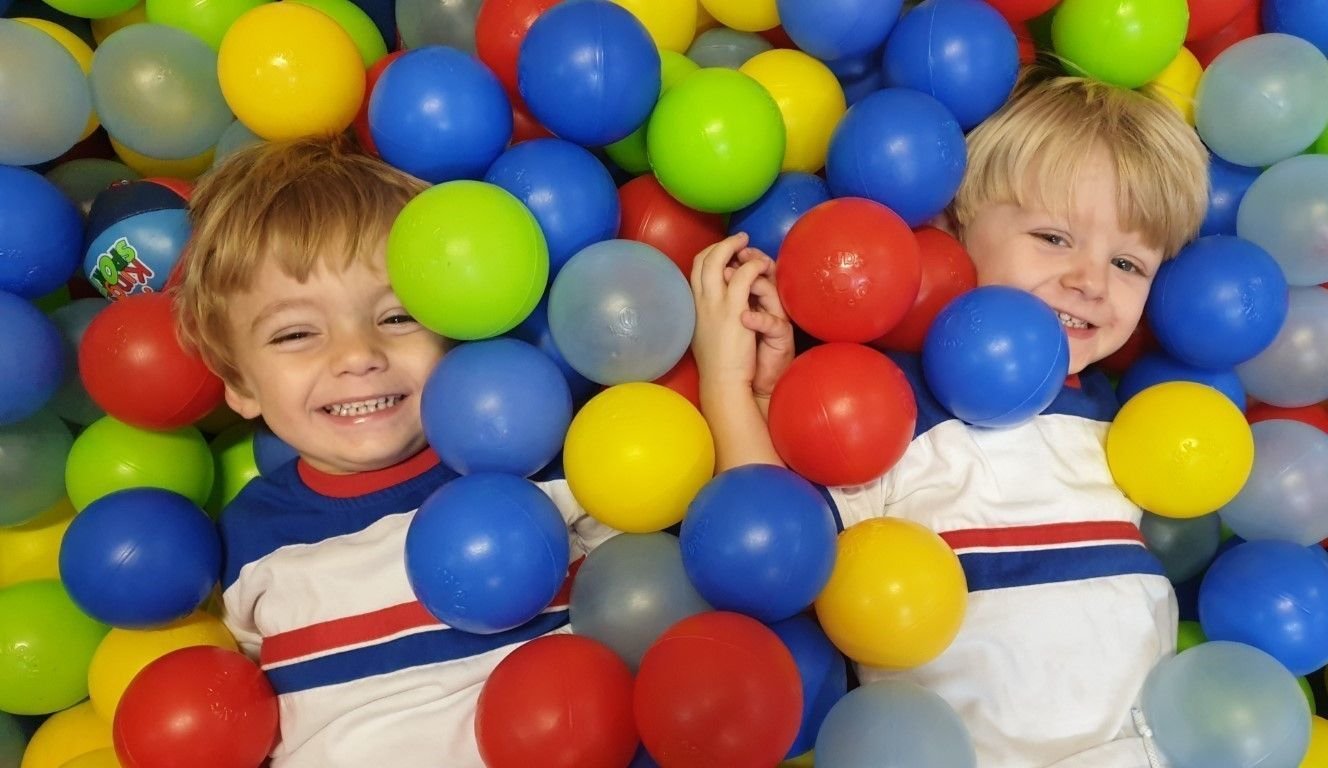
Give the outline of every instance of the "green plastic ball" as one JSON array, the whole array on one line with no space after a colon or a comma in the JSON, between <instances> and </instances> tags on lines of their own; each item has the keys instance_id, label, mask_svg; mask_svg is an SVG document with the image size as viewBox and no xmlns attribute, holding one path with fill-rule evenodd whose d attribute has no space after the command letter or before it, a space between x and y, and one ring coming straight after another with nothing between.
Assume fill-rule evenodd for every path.
<instances>
[{"instance_id":1,"label":"green plastic ball","mask_svg":"<svg viewBox=\"0 0 1328 768\"><path fill-rule=\"evenodd\" d=\"M1064 0L1056 11L1052 24L1052 38L1055 51L1066 60L1071 69L1098 80L1126 88L1137 88L1155 79L1174 59L1184 43L1189 23L1189 9L1186 0Z\"/></svg>"},{"instance_id":2,"label":"green plastic ball","mask_svg":"<svg viewBox=\"0 0 1328 768\"><path fill-rule=\"evenodd\" d=\"M649 121L647 131L647 147L651 165L662 186L676 199L695 209L715 213L733 212L754 202L776 181L785 152L785 127L776 102L760 84L745 74L725 68L705 68L686 76L662 95Z\"/></svg>"},{"instance_id":3,"label":"green plastic ball","mask_svg":"<svg viewBox=\"0 0 1328 768\"><path fill-rule=\"evenodd\" d=\"M390 230L387 246L387 267L390 284L408 312L426 327L443 336L454 340L475 340L493 337L511 330L529 315L543 294L548 279L549 261L546 241L533 214L514 196L494 184L460 179L431 187L410 201L401 212Z\"/></svg>"},{"instance_id":4,"label":"green plastic ball","mask_svg":"<svg viewBox=\"0 0 1328 768\"><path fill-rule=\"evenodd\" d=\"M80 611L58 580L32 580L0 589L0 711L26 715L46 714L70 707L88 696L88 669L95 650L110 628L90 618Z\"/></svg>"},{"instance_id":5,"label":"green plastic ball","mask_svg":"<svg viewBox=\"0 0 1328 768\"><path fill-rule=\"evenodd\" d=\"M316 9L328 15L342 27L354 43L367 69L388 53L382 35L370 17L360 8L349 0L296 0L302 4Z\"/></svg>"},{"instance_id":6,"label":"green plastic ball","mask_svg":"<svg viewBox=\"0 0 1328 768\"><path fill-rule=\"evenodd\" d=\"M1195 621L1179 621L1177 640L1177 654L1190 648L1203 643L1208 640L1199 622Z\"/></svg>"},{"instance_id":7,"label":"green plastic ball","mask_svg":"<svg viewBox=\"0 0 1328 768\"><path fill-rule=\"evenodd\" d=\"M93 423L76 438L67 460L65 475L67 494L74 507L80 511L93 501L115 491L136 487L154 487L177 492L203 507L211 494L215 471L213 456L202 434L192 426L166 431L155 431L136 428L108 416Z\"/></svg>"},{"instance_id":8,"label":"green plastic ball","mask_svg":"<svg viewBox=\"0 0 1328 768\"><path fill-rule=\"evenodd\" d=\"M46 4L57 10L72 16L90 19L104 19L125 13L132 9L140 0L45 0Z\"/></svg>"},{"instance_id":9,"label":"green plastic ball","mask_svg":"<svg viewBox=\"0 0 1328 768\"><path fill-rule=\"evenodd\" d=\"M254 452L254 424L242 421L222 431L211 441L210 448L215 460L216 474L213 490L205 509L213 519L217 519L223 508L254 478L260 475Z\"/></svg>"},{"instance_id":10,"label":"green plastic ball","mask_svg":"<svg viewBox=\"0 0 1328 768\"><path fill-rule=\"evenodd\" d=\"M646 139L647 124L644 124L627 137L604 148L608 157L622 169L635 175L642 174L650 170ZM683 78L701 67L682 54L666 50L661 50L661 95Z\"/></svg>"},{"instance_id":11,"label":"green plastic ball","mask_svg":"<svg viewBox=\"0 0 1328 768\"><path fill-rule=\"evenodd\" d=\"M222 38L236 20L246 12L262 4L268 0L145 0L144 11L149 22L174 27L194 35L215 50L219 49Z\"/></svg>"}]
</instances>

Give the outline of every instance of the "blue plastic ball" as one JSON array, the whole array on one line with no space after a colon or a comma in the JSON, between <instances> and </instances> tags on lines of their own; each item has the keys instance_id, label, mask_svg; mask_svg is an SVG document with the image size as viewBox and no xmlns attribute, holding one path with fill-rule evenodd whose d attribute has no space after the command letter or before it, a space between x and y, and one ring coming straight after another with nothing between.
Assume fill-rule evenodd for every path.
<instances>
[{"instance_id":1,"label":"blue plastic ball","mask_svg":"<svg viewBox=\"0 0 1328 768\"><path fill-rule=\"evenodd\" d=\"M298 453L288 444L278 437L265 425L261 423L255 428L253 442L256 465L261 475L270 475L283 465L298 458Z\"/></svg>"},{"instance_id":2,"label":"blue plastic ball","mask_svg":"<svg viewBox=\"0 0 1328 768\"><path fill-rule=\"evenodd\" d=\"M50 400L63 384L67 371L63 338L57 326L30 302L11 293L0 291L0 327L5 330L0 336L0 360L6 361L6 370L0 377L0 426L17 423L34 415Z\"/></svg>"},{"instance_id":3,"label":"blue plastic ball","mask_svg":"<svg viewBox=\"0 0 1328 768\"><path fill-rule=\"evenodd\" d=\"M801 172L785 172L780 175L772 186L755 203L732 214L728 230L729 234L744 232L748 233L750 246L758 249L775 259L786 235L799 218L817 205L830 199L829 189L821 178L813 174Z\"/></svg>"},{"instance_id":4,"label":"blue plastic ball","mask_svg":"<svg viewBox=\"0 0 1328 768\"><path fill-rule=\"evenodd\" d=\"M1308 40L1328 57L1328 0L1263 0L1261 10L1263 31L1270 33L1285 33Z\"/></svg>"},{"instance_id":5,"label":"blue plastic ball","mask_svg":"<svg viewBox=\"0 0 1328 768\"><path fill-rule=\"evenodd\" d=\"M847 661L821 629L814 619L804 613L773 624L769 627L788 648L799 670L803 693L803 714L801 727L786 757L791 758L805 753L814 747L816 736L829 710L848 692Z\"/></svg>"},{"instance_id":6,"label":"blue plastic ball","mask_svg":"<svg viewBox=\"0 0 1328 768\"><path fill-rule=\"evenodd\" d=\"M578 372L568 363L554 341L549 325L549 298L547 292L532 312L515 328L507 335L526 342L536 347L556 364L568 385L574 404L578 406L600 391L600 385L590 380Z\"/></svg>"},{"instance_id":7,"label":"blue plastic ball","mask_svg":"<svg viewBox=\"0 0 1328 768\"><path fill-rule=\"evenodd\" d=\"M1189 365L1215 370L1227 370L1254 357L1275 340L1288 312L1288 287L1279 264L1261 247L1242 238L1222 235L1201 238L1190 243L1173 259L1160 266L1146 304L1147 320L1161 346L1174 358Z\"/></svg>"},{"instance_id":8,"label":"blue plastic ball","mask_svg":"<svg viewBox=\"0 0 1328 768\"><path fill-rule=\"evenodd\" d=\"M454 629L480 634L492 634L520 627L540 615L558 593L568 572L569 543L566 525L554 503L530 481L513 475L481 473L457 478L433 493L419 508L406 534L405 555L407 575L416 595L430 613ZM558 617L550 613L548 630L555 627Z\"/></svg>"},{"instance_id":9,"label":"blue plastic ball","mask_svg":"<svg viewBox=\"0 0 1328 768\"><path fill-rule=\"evenodd\" d=\"M1017 40L1009 24L997 10L983 0L926 0L903 17L890 35L884 54L884 67L887 83L892 87L911 88L934 96L952 112L964 130L969 130L999 109L1009 97L1018 75L1019 55Z\"/></svg>"},{"instance_id":10,"label":"blue plastic ball","mask_svg":"<svg viewBox=\"0 0 1328 768\"><path fill-rule=\"evenodd\" d=\"M607 0L584 0L553 6L538 17L522 42L518 59L518 88L533 117L559 137L586 146L601 147L627 137L647 120L661 91L661 58L645 26L630 11Z\"/></svg>"},{"instance_id":11,"label":"blue plastic ball","mask_svg":"<svg viewBox=\"0 0 1328 768\"><path fill-rule=\"evenodd\" d=\"M531 344L516 339L500 338L463 344L449 351L431 374L422 392L421 413L426 438L443 461L457 473L498 472L528 477L547 464L559 453L572 416L572 401L568 386L556 364Z\"/></svg>"},{"instance_id":12,"label":"blue plastic ball","mask_svg":"<svg viewBox=\"0 0 1328 768\"><path fill-rule=\"evenodd\" d=\"M555 342L569 364L586 378L605 385L654 380L666 373L680 360L690 344L695 325L695 309L689 284L675 264L651 245L628 240L609 240L587 247L568 261L554 282L549 294L549 326Z\"/></svg>"},{"instance_id":13,"label":"blue plastic ball","mask_svg":"<svg viewBox=\"0 0 1328 768\"><path fill-rule=\"evenodd\" d=\"M92 502L76 516L65 533L60 550L59 563L61 578L75 603L93 619L121 628L150 628L179 619L194 611L208 597L221 575L221 540L213 523L202 509L182 495L156 488L133 488L112 493Z\"/></svg>"},{"instance_id":14,"label":"blue plastic ball","mask_svg":"<svg viewBox=\"0 0 1328 768\"><path fill-rule=\"evenodd\" d=\"M0 165L0 289L27 299L36 299L59 288L74 274L82 254L83 220L71 201L53 184L40 175L28 169Z\"/></svg>"},{"instance_id":15,"label":"blue plastic ball","mask_svg":"<svg viewBox=\"0 0 1328 768\"><path fill-rule=\"evenodd\" d=\"M807 608L824 587L834 565L837 533L830 507L811 483L783 467L752 463L722 472L705 485L692 501L683 520L680 538L684 568L699 593L717 610L741 612L767 623L783 620Z\"/></svg>"},{"instance_id":16,"label":"blue plastic ball","mask_svg":"<svg viewBox=\"0 0 1328 768\"><path fill-rule=\"evenodd\" d=\"M935 693L913 682L889 680L869 683L850 692L830 709L815 740L815 762L818 768L976 768L976 752L967 729L951 706Z\"/></svg>"},{"instance_id":17,"label":"blue plastic ball","mask_svg":"<svg viewBox=\"0 0 1328 768\"><path fill-rule=\"evenodd\" d=\"M1237 212L1246 192L1261 173L1262 169L1235 165L1210 154L1209 175L1210 185L1208 208L1200 230L1200 236L1219 235L1237 235Z\"/></svg>"},{"instance_id":18,"label":"blue plastic ball","mask_svg":"<svg viewBox=\"0 0 1328 768\"><path fill-rule=\"evenodd\" d=\"M1318 545L1307 547L1293 542L1269 539L1244 542L1220 555L1209 568L1200 587L1198 616L1209 640L1228 640L1251 645L1273 656L1295 675L1305 675L1328 664L1328 554Z\"/></svg>"},{"instance_id":19,"label":"blue plastic ball","mask_svg":"<svg viewBox=\"0 0 1328 768\"><path fill-rule=\"evenodd\" d=\"M461 179L480 180L491 164L504 152L513 133L513 119L510 103L497 76L471 56L443 45L412 49L386 67L376 84L369 102L368 117L371 136L382 158L393 166L434 184Z\"/></svg>"},{"instance_id":20,"label":"blue plastic ball","mask_svg":"<svg viewBox=\"0 0 1328 768\"><path fill-rule=\"evenodd\" d=\"M609 171L594 155L578 145L558 139L539 139L520 143L506 151L489 169L484 180L507 190L529 208L539 224L548 245L551 281L565 262L584 247L617 237L620 221L620 207L617 188Z\"/></svg>"},{"instance_id":21,"label":"blue plastic ball","mask_svg":"<svg viewBox=\"0 0 1328 768\"><path fill-rule=\"evenodd\" d=\"M115 301L130 295L161 291L188 243L191 232L186 200L175 190L151 180L136 180L114 185L95 196L90 210L87 228L87 246L83 254L83 275L102 296Z\"/></svg>"},{"instance_id":22,"label":"blue plastic ball","mask_svg":"<svg viewBox=\"0 0 1328 768\"><path fill-rule=\"evenodd\" d=\"M938 402L956 417L974 426L993 427L1015 426L1036 416L1052 402L1063 387L1069 364L1068 339L1054 311L1031 293L1004 286L985 286L966 292L944 307L935 319L924 342L922 360L924 378Z\"/></svg>"},{"instance_id":23,"label":"blue plastic ball","mask_svg":"<svg viewBox=\"0 0 1328 768\"><path fill-rule=\"evenodd\" d=\"M932 96L910 89L888 88L871 94L850 108L832 135L826 168L830 190L835 197L855 196L874 200L892 209L913 228L926 223L948 205L957 191L966 167L966 150L963 131L953 114Z\"/></svg>"},{"instance_id":24,"label":"blue plastic ball","mask_svg":"<svg viewBox=\"0 0 1328 768\"><path fill-rule=\"evenodd\" d=\"M902 5L902 0L777 0L776 4L781 24L788 35L800 49L817 58L827 61L871 54L880 48L896 24Z\"/></svg>"},{"instance_id":25,"label":"blue plastic ball","mask_svg":"<svg viewBox=\"0 0 1328 768\"><path fill-rule=\"evenodd\" d=\"M1247 403L1244 387L1234 369L1216 370L1200 368L1180 362L1162 353L1153 352L1142 356L1131 365L1122 376L1117 386L1117 398L1122 404L1148 387L1168 381L1192 381L1212 387L1222 392L1243 412Z\"/></svg>"}]
</instances>

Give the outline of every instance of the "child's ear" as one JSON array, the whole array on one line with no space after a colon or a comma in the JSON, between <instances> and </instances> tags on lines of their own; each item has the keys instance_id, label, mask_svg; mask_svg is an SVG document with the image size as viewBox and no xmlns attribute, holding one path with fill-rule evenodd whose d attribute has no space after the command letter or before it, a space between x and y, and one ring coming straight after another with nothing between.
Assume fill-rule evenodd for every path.
<instances>
[{"instance_id":1,"label":"child's ear","mask_svg":"<svg viewBox=\"0 0 1328 768\"><path fill-rule=\"evenodd\" d=\"M228 406L236 413L247 420L257 418L261 413L258 400L247 393L246 389L240 384L225 382L225 400Z\"/></svg>"}]
</instances>

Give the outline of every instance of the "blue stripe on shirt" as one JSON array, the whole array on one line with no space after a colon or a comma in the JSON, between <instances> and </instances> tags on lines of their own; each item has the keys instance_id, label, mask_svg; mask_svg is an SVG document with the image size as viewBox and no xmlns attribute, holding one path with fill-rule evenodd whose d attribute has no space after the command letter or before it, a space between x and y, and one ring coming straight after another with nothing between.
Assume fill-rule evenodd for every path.
<instances>
[{"instance_id":1,"label":"blue stripe on shirt","mask_svg":"<svg viewBox=\"0 0 1328 768\"><path fill-rule=\"evenodd\" d=\"M1144 547L1136 544L1112 544L1054 549L964 553L959 555L970 592L1134 574L1165 575L1160 561Z\"/></svg>"}]
</instances>

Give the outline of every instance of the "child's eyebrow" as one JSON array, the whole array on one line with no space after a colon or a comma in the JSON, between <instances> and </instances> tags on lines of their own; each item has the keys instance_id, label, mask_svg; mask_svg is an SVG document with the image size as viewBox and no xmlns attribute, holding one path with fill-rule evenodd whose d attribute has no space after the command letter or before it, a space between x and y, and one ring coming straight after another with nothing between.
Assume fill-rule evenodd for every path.
<instances>
[{"instance_id":1,"label":"child's eyebrow","mask_svg":"<svg viewBox=\"0 0 1328 768\"><path fill-rule=\"evenodd\" d=\"M283 311L291 309L314 306L314 302L309 299L288 299L277 301L266 306L254 317L250 327L251 332L257 330L263 321Z\"/></svg>"}]
</instances>

